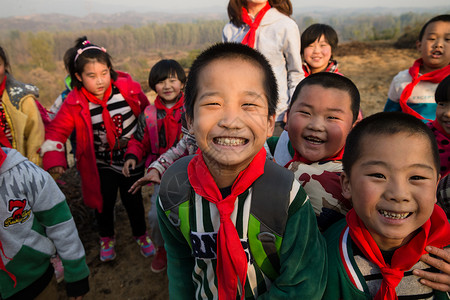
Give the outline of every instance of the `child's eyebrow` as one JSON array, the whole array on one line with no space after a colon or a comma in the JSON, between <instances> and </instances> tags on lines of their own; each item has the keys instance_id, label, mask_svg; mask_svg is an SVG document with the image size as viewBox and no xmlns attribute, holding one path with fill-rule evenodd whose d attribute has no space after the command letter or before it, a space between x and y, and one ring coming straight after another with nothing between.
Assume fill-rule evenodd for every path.
<instances>
[{"instance_id":1,"label":"child's eyebrow","mask_svg":"<svg viewBox=\"0 0 450 300\"><path fill-rule=\"evenodd\" d=\"M389 167L389 164L385 163L387 162L376 160L369 160L371 161L367 161L361 164L363 166L375 166L379 165L380 166ZM436 170L431 166L427 164L417 163L416 164L408 165L407 168L419 168L428 169L432 171Z\"/></svg>"},{"instance_id":2,"label":"child's eyebrow","mask_svg":"<svg viewBox=\"0 0 450 300\"><path fill-rule=\"evenodd\" d=\"M325 110L332 112L346 113L345 112L343 109L339 108L328 108ZM313 109L314 107L314 106L310 104L304 103L301 102L299 105L305 107Z\"/></svg>"},{"instance_id":3,"label":"child's eyebrow","mask_svg":"<svg viewBox=\"0 0 450 300\"><path fill-rule=\"evenodd\" d=\"M201 100L208 97L220 95L220 92L214 91L209 91L211 92L206 92L200 95L198 99ZM252 91L246 91L242 93L247 96L251 96L251 97L263 99L262 95L259 93Z\"/></svg>"}]
</instances>

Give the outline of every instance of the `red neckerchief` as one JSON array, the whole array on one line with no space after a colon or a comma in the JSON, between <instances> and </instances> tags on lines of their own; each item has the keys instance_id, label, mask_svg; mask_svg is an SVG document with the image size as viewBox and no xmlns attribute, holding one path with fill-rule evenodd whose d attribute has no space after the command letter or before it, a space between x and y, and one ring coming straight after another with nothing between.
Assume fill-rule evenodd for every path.
<instances>
[{"instance_id":1,"label":"red neckerchief","mask_svg":"<svg viewBox=\"0 0 450 300\"><path fill-rule=\"evenodd\" d=\"M399 102L403 112L410 114L420 119L424 119L422 116L408 106L407 103L408 100L411 95L414 88L420 81L428 81L434 83L438 83L442 81L446 77L450 74L450 64L438 70L433 71L419 76L420 67L423 65L423 59L420 58L415 61L413 65L409 70L412 80L404 89L400 97Z\"/></svg>"},{"instance_id":2,"label":"red neckerchief","mask_svg":"<svg viewBox=\"0 0 450 300\"><path fill-rule=\"evenodd\" d=\"M391 265L387 264L384 259L378 246L360 218L359 218L354 209L352 209L347 213L346 218L352 240L365 256L369 260L375 264L380 268L383 278L381 285L374 299L377 300L386 299L391 300L398 299L396 294L395 289L404 276L404 272L410 270L419 260L422 255L426 253L425 248L428 244L436 247L441 248L450 244L450 227L445 214L441 208L435 204L433 213L430 218L422 226L419 232L406 244L396 250L392 258Z\"/></svg>"},{"instance_id":3,"label":"red neckerchief","mask_svg":"<svg viewBox=\"0 0 450 300\"><path fill-rule=\"evenodd\" d=\"M338 73L339 74L337 61L333 60L330 60L326 68L323 72ZM305 61L302 65L303 71L304 71L305 77L307 77L312 74L309 66Z\"/></svg>"},{"instance_id":4,"label":"red neckerchief","mask_svg":"<svg viewBox=\"0 0 450 300\"><path fill-rule=\"evenodd\" d=\"M435 120L431 122L431 124L435 130L432 130L438 144L440 160L441 162L441 166L444 166L448 168L444 170L441 170L440 175L441 173L441 178L447 175L450 171L450 147L446 144L444 144L450 140L450 135L445 132L440 123L436 120Z\"/></svg>"},{"instance_id":5,"label":"red neckerchief","mask_svg":"<svg viewBox=\"0 0 450 300\"><path fill-rule=\"evenodd\" d=\"M298 161L299 161L306 164L311 164L315 162L311 161L310 161L302 157L298 151L296 149L295 152L294 157L284 166L286 167L293 162ZM327 158L324 159L319 162L342 160L343 155L345 146L337 153L337 154L331 157Z\"/></svg>"},{"instance_id":6,"label":"red neckerchief","mask_svg":"<svg viewBox=\"0 0 450 300\"><path fill-rule=\"evenodd\" d=\"M12 148L12 146L10 142L6 136L4 131L2 130L0 130L0 145L4 146L5 147ZM5 89L6 83L6 74L5 74L3 82L0 85L0 105L3 105L2 101L2 97ZM0 127L2 128L6 128L6 117L4 121L2 117L0 117Z\"/></svg>"},{"instance_id":7,"label":"red neckerchief","mask_svg":"<svg viewBox=\"0 0 450 300\"><path fill-rule=\"evenodd\" d=\"M164 153L170 148L174 145L175 141L180 137L181 133L181 125L180 121L181 117L181 113L180 108L182 108L184 104L184 97L183 93L181 93L178 101L171 108L167 108L159 96L157 96L154 103L155 107L159 110L163 110L167 113L163 120L163 125L165 130L166 148L160 148L159 151L160 154Z\"/></svg>"},{"instance_id":8,"label":"red neckerchief","mask_svg":"<svg viewBox=\"0 0 450 300\"><path fill-rule=\"evenodd\" d=\"M118 139L118 134L114 123L107 108L107 102L111 94L112 88L112 84L110 84L103 96L102 100L99 99L83 87L82 86L81 91L89 102L99 105L103 108L102 112L102 116L105 127L107 140L110 148L111 156L111 162L112 160L112 152L116 143L117 137Z\"/></svg>"},{"instance_id":9,"label":"red neckerchief","mask_svg":"<svg viewBox=\"0 0 450 300\"><path fill-rule=\"evenodd\" d=\"M266 158L266 152L263 147L256 155L246 169L240 172L233 184L230 195L223 199L221 194L209 170L204 161L201 151L190 162L188 166L188 172L189 180L196 193L216 205L220 215L220 225L217 237L217 275L219 299L234 299L237 293L238 279L242 288L241 299L243 299L245 294L244 289L247 273L247 259L235 227L230 218L233 211L235 202L238 196L248 189L254 182L259 177L264 173L264 166Z\"/></svg>"},{"instance_id":10,"label":"red neckerchief","mask_svg":"<svg viewBox=\"0 0 450 300\"><path fill-rule=\"evenodd\" d=\"M266 5L260 10L253 21L252 20L248 13L247 9L244 7L242 7L242 19L245 24L249 25L250 29L249 30L243 39L241 43L245 45L247 45L252 48L254 48L255 44L256 32L259 26L261 21L265 14L271 7L268 1L267 1Z\"/></svg>"},{"instance_id":11,"label":"red neckerchief","mask_svg":"<svg viewBox=\"0 0 450 300\"><path fill-rule=\"evenodd\" d=\"M14 282L14 287L16 287L16 282L17 284L16 278L13 274L6 270L6 268L3 262L2 258L0 258L0 270L2 270L6 272ZM7 156L6 154L0 146L0 167L1 167ZM3 256L8 259L11 260L13 260L12 259L6 256L3 248L1 240L0 242L0 250Z\"/></svg>"}]
</instances>

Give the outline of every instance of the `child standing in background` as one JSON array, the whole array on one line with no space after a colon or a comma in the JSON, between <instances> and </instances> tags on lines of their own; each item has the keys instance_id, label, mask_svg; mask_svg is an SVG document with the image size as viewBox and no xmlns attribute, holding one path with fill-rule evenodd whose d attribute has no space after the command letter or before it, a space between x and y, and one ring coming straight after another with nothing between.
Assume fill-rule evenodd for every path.
<instances>
[{"instance_id":1,"label":"child standing in background","mask_svg":"<svg viewBox=\"0 0 450 300\"><path fill-rule=\"evenodd\" d=\"M32 162L40 166L42 164L38 151L44 140L45 131L43 122L38 105L37 98L39 94L36 86L22 83L14 79L10 72L10 65L5 52L0 46L0 145L4 147L15 148Z\"/></svg>"},{"instance_id":2,"label":"child standing in background","mask_svg":"<svg viewBox=\"0 0 450 300\"><path fill-rule=\"evenodd\" d=\"M130 192L134 194L142 186L152 182L150 171L154 168L148 166L160 157L159 156L178 143L182 135L182 117L184 113L184 96L182 91L186 81L186 76L184 70L180 64L174 60L162 60L153 66L150 72L148 81L150 88L154 90L157 94L154 104L147 107L139 117L138 126L136 131L129 142L127 151L125 155L125 162L122 173L128 178L130 175L130 170L134 170L137 164L141 162L144 158L148 173L147 175L140 179L130 188ZM151 207L148 216L150 227L150 236L158 250L152 262L151 267L152 271L158 273L165 270L167 264L166 253L164 247L164 241L161 235L157 218L156 201L159 190L159 184L155 183L153 193L151 199Z\"/></svg>"},{"instance_id":3,"label":"child standing in background","mask_svg":"<svg viewBox=\"0 0 450 300\"><path fill-rule=\"evenodd\" d=\"M230 0L228 6L228 14L230 21L223 29L222 42L235 42L247 45L261 52L269 61L275 75L278 86L279 94L279 101L276 113L276 124L274 135L279 136L283 130L285 113L287 109L292 95L297 84L305 77L301 68L300 45L300 35L298 25L288 16L292 15L292 4L290 0L272 0L266 1L244 0Z\"/></svg>"},{"instance_id":4,"label":"child standing in background","mask_svg":"<svg viewBox=\"0 0 450 300\"><path fill-rule=\"evenodd\" d=\"M333 53L336 49L338 44L338 37L336 31L331 26L324 24L320 24L316 23L309 26L301 35L301 54L303 61L303 70L306 76L319 72L327 72L338 73L338 65L337 61L333 59Z\"/></svg>"},{"instance_id":5,"label":"child standing in background","mask_svg":"<svg viewBox=\"0 0 450 300\"><path fill-rule=\"evenodd\" d=\"M62 174L66 166L64 143L75 128L77 147L76 155L77 165L81 178L84 202L88 206L96 209L100 238L100 261L107 261L115 259L114 210L118 189L120 190L121 200L127 212L135 240L139 244L142 254L147 257L154 253L154 249L146 232L145 213L141 194L133 195L127 192L132 184L143 175L143 167L132 170L130 178L121 174L128 142L136 129L138 116L149 103L139 84L133 80L128 74L114 71L109 54L102 48L90 43L85 36L76 41L76 45L72 48L69 70L73 89L67 97L56 116L46 130L46 140L41 149L45 169L52 173Z\"/></svg>"},{"instance_id":6,"label":"child standing in background","mask_svg":"<svg viewBox=\"0 0 450 300\"><path fill-rule=\"evenodd\" d=\"M450 74L450 15L446 14L437 16L431 19L422 27L416 45L421 57L415 61L412 67L397 74L392 81L388 94L388 98L383 111L403 111L421 119L435 120L436 114L436 104L434 96L438 83Z\"/></svg>"}]
</instances>

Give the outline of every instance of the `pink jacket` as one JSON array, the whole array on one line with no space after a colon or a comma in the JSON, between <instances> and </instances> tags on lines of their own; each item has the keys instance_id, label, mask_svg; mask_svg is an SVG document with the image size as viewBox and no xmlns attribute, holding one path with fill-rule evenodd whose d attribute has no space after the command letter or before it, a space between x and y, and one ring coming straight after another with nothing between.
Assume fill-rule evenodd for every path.
<instances>
[{"instance_id":1,"label":"pink jacket","mask_svg":"<svg viewBox=\"0 0 450 300\"><path fill-rule=\"evenodd\" d=\"M55 118L46 129L45 139L50 141L59 142L64 144L74 129L76 130L76 142L77 146L76 151L77 168L80 172L84 202L87 206L102 211L102 199L99 176L96 164L96 158L94 150L93 132L89 107L89 104L84 95L78 89L74 89L67 97ZM129 74L117 71L118 77L114 84L119 90L129 105L136 118L150 102L142 91L139 83L132 80ZM67 167L65 152L56 148L43 153L43 166L45 170L58 166Z\"/></svg>"}]
</instances>

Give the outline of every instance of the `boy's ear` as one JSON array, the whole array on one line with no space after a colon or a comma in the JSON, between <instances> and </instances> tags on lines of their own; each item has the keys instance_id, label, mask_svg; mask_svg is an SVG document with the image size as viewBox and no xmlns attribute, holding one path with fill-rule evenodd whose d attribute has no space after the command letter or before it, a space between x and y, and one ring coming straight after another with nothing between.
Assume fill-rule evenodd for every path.
<instances>
[{"instance_id":1,"label":"boy's ear","mask_svg":"<svg viewBox=\"0 0 450 300\"><path fill-rule=\"evenodd\" d=\"M434 190L438 191L439 194L438 185L439 187L439 183L441 179L442 178L440 174L438 174L436 186L436 189ZM437 201L437 195L434 200L436 201L434 202L436 205Z\"/></svg>"},{"instance_id":2,"label":"boy's ear","mask_svg":"<svg viewBox=\"0 0 450 300\"><path fill-rule=\"evenodd\" d=\"M274 115L270 116L269 115L268 121L267 138L271 137L273 134L274 129L275 125L275 120L276 116Z\"/></svg>"},{"instance_id":3,"label":"boy's ear","mask_svg":"<svg viewBox=\"0 0 450 300\"><path fill-rule=\"evenodd\" d=\"M288 131L288 123L290 110L288 109L285 114L284 117L285 127L284 125L284 130Z\"/></svg>"},{"instance_id":4,"label":"boy's ear","mask_svg":"<svg viewBox=\"0 0 450 300\"><path fill-rule=\"evenodd\" d=\"M82 80L81 76L77 73L75 73L76 78L81 82L82 82Z\"/></svg>"},{"instance_id":5,"label":"boy's ear","mask_svg":"<svg viewBox=\"0 0 450 300\"><path fill-rule=\"evenodd\" d=\"M340 180L342 191L342 196L348 200L352 199L351 198L351 190L350 179L348 175L343 171L342 172L340 176Z\"/></svg>"},{"instance_id":6,"label":"boy's ear","mask_svg":"<svg viewBox=\"0 0 450 300\"><path fill-rule=\"evenodd\" d=\"M194 135L193 124L192 125L192 120L187 114L185 115L186 119L187 127L190 134Z\"/></svg>"},{"instance_id":7,"label":"boy's ear","mask_svg":"<svg viewBox=\"0 0 450 300\"><path fill-rule=\"evenodd\" d=\"M422 42L419 40L417 40L416 43L416 48L420 53L421 50Z\"/></svg>"}]
</instances>

